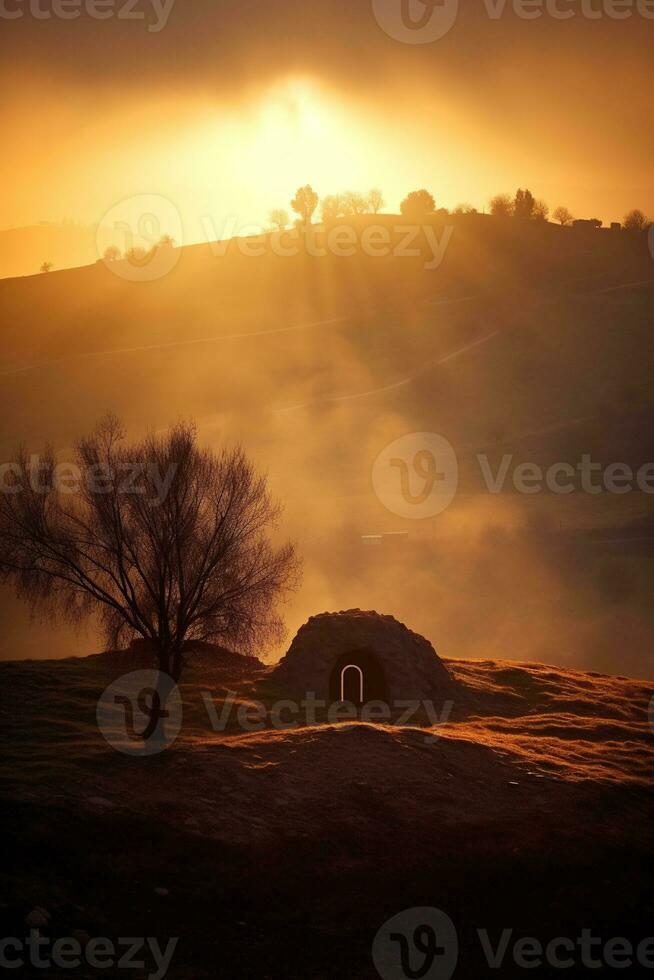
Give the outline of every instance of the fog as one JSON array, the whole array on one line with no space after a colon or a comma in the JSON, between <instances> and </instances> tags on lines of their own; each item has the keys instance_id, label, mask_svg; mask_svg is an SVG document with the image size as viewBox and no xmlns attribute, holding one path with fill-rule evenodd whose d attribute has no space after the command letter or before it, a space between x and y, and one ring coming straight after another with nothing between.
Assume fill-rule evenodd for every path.
<instances>
[{"instance_id":1,"label":"fog","mask_svg":"<svg viewBox=\"0 0 654 980\"><path fill-rule=\"evenodd\" d=\"M647 352L648 298L588 294L582 299L550 289L497 286L508 273L499 247L459 228L448 262L436 277L424 273L423 262L400 259L213 258L206 250L190 251L171 275L153 284L123 283L103 267L6 284L4 296L11 309L2 376L3 456L21 439L34 451L50 440L65 459L73 442L108 410L119 413L133 437L183 418L195 419L200 442L217 448L239 442L269 478L272 491L286 507L279 535L295 540L304 562L303 584L285 610L289 638L312 613L358 607L394 615L429 638L442 656L534 660L630 675L652 676L651 557L643 544L651 521L648 495L517 493L510 483L497 495L483 485L477 455L486 454L495 473L504 454L545 467L560 460L576 464L586 452L603 461L645 462L651 421L647 395L652 356ZM444 512L420 520L396 516L373 483L373 465L380 452L396 439L414 432L438 433L450 441L459 463L459 490ZM60 656L98 651L103 641L87 629L73 636L65 626L27 626L26 612L5 594L2 657ZM593 371L581 370L592 336ZM619 542L641 524L644 529L628 547ZM282 654L285 645L260 653L269 662ZM493 290L479 288L494 268ZM372 545L367 539L404 531Z\"/></svg>"}]
</instances>

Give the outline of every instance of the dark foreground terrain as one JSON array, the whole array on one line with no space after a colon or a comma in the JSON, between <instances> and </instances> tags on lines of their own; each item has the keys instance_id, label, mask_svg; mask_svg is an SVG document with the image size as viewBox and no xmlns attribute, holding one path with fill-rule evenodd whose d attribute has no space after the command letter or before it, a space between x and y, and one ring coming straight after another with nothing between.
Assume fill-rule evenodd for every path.
<instances>
[{"instance_id":1,"label":"dark foreground terrain","mask_svg":"<svg viewBox=\"0 0 654 980\"><path fill-rule=\"evenodd\" d=\"M520 937L577 939L585 928L602 940L594 955L613 937L628 937L636 944L654 933L654 734L647 719L653 684L532 664L448 661L458 686L450 719L431 741L419 726L392 727L368 724L318 725L244 733L230 724L226 732L213 732L201 694L208 691L218 709L228 689L242 702L256 696L267 669L256 661L225 653L210 659L198 654L183 683L184 729L172 748L150 758L131 758L112 749L97 730L95 713L98 694L119 673L142 665L122 654L89 658L0 665L5 756L2 778L6 856L2 872L3 936L26 937L35 908L50 918L39 930L46 937L159 937L163 948L170 937L180 937L168 976L175 978L376 978L370 947L379 928L390 916L414 906L435 906L450 915L460 939L456 978L562 975L551 965L529 970L516 966L510 949ZM83 963L78 969L33 968L33 976L144 977L154 973L152 965L99 970ZM504 928L514 930L502 968L489 967L476 930L486 929L495 947ZM611 973L610 968L585 968L577 953L565 976ZM652 975L652 970L634 964L621 972L629 976Z\"/></svg>"}]
</instances>

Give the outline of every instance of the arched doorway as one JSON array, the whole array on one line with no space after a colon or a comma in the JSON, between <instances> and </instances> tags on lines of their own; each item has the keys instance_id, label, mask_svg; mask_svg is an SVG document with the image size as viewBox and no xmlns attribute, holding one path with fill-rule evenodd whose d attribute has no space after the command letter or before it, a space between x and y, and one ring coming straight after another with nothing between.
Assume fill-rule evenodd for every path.
<instances>
[{"instance_id":1,"label":"arched doorway","mask_svg":"<svg viewBox=\"0 0 654 980\"><path fill-rule=\"evenodd\" d=\"M358 706L370 701L387 701L387 691L383 668L372 650L356 650L340 656L333 666L330 677L329 693L331 702L345 701Z\"/></svg>"},{"instance_id":2,"label":"arched doorway","mask_svg":"<svg viewBox=\"0 0 654 980\"><path fill-rule=\"evenodd\" d=\"M360 666L353 664L348 664L341 669L340 678L340 701L349 701L355 704L364 703L364 677L363 672Z\"/></svg>"}]
</instances>

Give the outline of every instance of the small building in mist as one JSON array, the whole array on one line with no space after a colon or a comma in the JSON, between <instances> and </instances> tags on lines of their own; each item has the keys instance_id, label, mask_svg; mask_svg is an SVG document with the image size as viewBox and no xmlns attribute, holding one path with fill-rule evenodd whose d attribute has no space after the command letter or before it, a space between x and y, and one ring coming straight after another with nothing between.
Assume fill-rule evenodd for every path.
<instances>
[{"instance_id":1,"label":"small building in mist","mask_svg":"<svg viewBox=\"0 0 654 980\"><path fill-rule=\"evenodd\" d=\"M595 218L591 219L575 219L573 222L573 228L580 231L591 231L599 229L602 227L602 223L600 219Z\"/></svg>"},{"instance_id":2,"label":"small building in mist","mask_svg":"<svg viewBox=\"0 0 654 980\"><path fill-rule=\"evenodd\" d=\"M299 700L312 693L320 700L330 703L345 701L358 705L372 701L381 701L388 704L404 700L438 700L451 691L453 683L451 676L430 642L391 616L355 609L336 613L325 613L311 617L299 630L285 656L274 671L271 678L276 688Z\"/></svg>"}]
</instances>

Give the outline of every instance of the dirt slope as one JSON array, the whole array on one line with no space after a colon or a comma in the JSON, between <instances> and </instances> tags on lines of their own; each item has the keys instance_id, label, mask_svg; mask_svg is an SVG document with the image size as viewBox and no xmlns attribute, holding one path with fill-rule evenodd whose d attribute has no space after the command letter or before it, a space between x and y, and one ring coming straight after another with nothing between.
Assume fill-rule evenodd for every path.
<instances>
[{"instance_id":1,"label":"dirt slope","mask_svg":"<svg viewBox=\"0 0 654 980\"><path fill-rule=\"evenodd\" d=\"M59 935L78 927L93 935L137 935L141 929L182 937L171 975L185 978L211 976L301 977L375 976L369 952L374 933L388 916L410 905L427 904L446 909L464 931L476 925L507 924L544 938L588 924L619 936L644 928L654 900L652 803L654 736L647 719L653 684L537 665L492 661L447 661L458 685L449 720L440 730L365 724L317 725L244 733L232 722L223 734L212 731L201 695L207 693L218 708L228 689L239 704L253 699L268 669L242 657L197 655L183 686L185 726L175 745L159 755L139 760L116 753L95 727L95 701L105 685L128 666L127 657L108 654L91 659L0 664L3 730L8 750L2 776L2 792L12 800L7 827L11 858L3 877L10 903L4 908L15 930L35 903L49 909ZM471 945L463 947L459 976L484 976Z\"/></svg>"}]
</instances>

